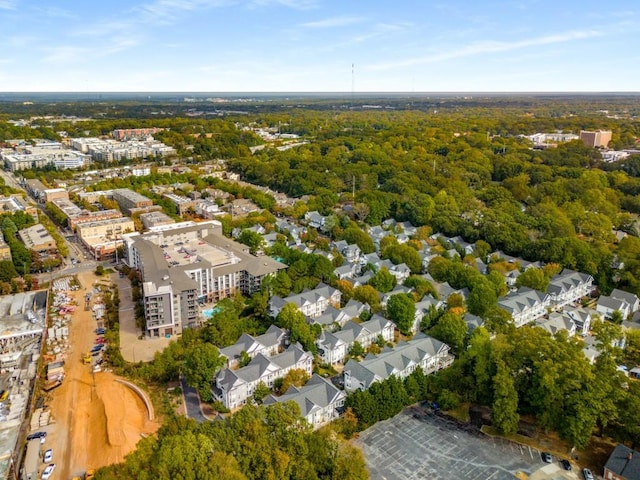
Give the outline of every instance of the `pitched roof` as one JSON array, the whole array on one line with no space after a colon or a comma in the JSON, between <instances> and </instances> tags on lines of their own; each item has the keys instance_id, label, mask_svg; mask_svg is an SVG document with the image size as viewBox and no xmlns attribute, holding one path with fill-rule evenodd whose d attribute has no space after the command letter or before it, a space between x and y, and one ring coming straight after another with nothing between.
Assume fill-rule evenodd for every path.
<instances>
[{"instance_id":1,"label":"pitched roof","mask_svg":"<svg viewBox=\"0 0 640 480\"><path fill-rule=\"evenodd\" d=\"M640 452L631 449L622 444L618 444L607 460L604 468L628 480L640 480Z\"/></svg>"},{"instance_id":2,"label":"pitched roof","mask_svg":"<svg viewBox=\"0 0 640 480\"><path fill-rule=\"evenodd\" d=\"M300 387L291 386L282 396L278 397L271 395L265 399L265 404L271 404L279 402L294 401L298 404L300 408L301 416L305 417L342 400L346 399L346 393L334 386L331 382L316 374L315 373L304 386Z\"/></svg>"}]
</instances>

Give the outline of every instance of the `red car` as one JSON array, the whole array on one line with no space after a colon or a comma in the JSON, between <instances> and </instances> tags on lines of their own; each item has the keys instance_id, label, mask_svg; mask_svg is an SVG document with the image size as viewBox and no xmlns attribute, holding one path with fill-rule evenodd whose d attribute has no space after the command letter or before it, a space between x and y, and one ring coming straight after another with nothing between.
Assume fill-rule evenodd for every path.
<instances>
[{"instance_id":1,"label":"red car","mask_svg":"<svg viewBox=\"0 0 640 480\"><path fill-rule=\"evenodd\" d=\"M105 343L105 339L102 337L98 337L97 339L96 337L95 344L103 344Z\"/></svg>"}]
</instances>

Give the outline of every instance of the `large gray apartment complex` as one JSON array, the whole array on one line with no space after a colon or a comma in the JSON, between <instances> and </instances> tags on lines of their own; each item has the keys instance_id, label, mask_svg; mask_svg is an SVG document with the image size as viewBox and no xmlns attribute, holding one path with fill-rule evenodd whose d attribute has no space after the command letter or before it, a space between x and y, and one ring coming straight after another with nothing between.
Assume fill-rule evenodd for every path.
<instances>
[{"instance_id":1,"label":"large gray apartment complex","mask_svg":"<svg viewBox=\"0 0 640 480\"><path fill-rule=\"evenodd\" d=\"M142 284L146 333L151 336L160 336L180 333L184 327L193 327L199 324L199 305L217 302L222 299L240 293L248 295L258 290L263 279L287 267L267 256L256 257L248 253L247 247L223 236L221 224L216 221L200 222L190 222L154 227L147 234L131 233L122 235L125 250L124 261L139 272Z\"/></svg>"}]
</instances>

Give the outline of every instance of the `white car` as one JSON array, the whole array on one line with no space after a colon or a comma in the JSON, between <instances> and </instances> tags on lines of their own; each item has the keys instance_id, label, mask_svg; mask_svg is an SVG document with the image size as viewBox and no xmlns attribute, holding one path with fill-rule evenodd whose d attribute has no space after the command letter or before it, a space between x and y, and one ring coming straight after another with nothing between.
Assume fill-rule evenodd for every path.
<instances>
[{"instance_id":1,"label":"white car","mask_svg":"<svg viewBox=\"0 0 640 480\"><path fill-rule=\"evenodd\" d=\"M42 480L48 480L51 476L55 468L55 464L49 464L44 470L41 477Z\"/></svg>"},{"instance_id":2,"label":"white car","mask_svg":"<svg viewBox=\"0 0 640 480\"><path fill-rule=\"evenodd\" d=\"M43 458L43 462L46 463L51 463L53 455L53 453L52 449L47 449L44 454Z\"/></svg>"}]
</instances>

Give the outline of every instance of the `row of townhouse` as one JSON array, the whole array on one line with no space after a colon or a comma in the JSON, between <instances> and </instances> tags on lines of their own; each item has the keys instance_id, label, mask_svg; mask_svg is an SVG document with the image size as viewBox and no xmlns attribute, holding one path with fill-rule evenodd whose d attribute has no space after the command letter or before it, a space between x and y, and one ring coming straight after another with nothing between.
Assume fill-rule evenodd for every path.
<instances>
[{"instance_id":1,"label":"row of townhouse","mask_svg":"<svg viewBox=\"0 0 640 480\"><path fill-rule=\"evenodd\" d=\"M227 367L233 369L238 367L243 352L247 354L250 358L254 358L259 354L267 356L272 356L281 352L285 347L288 337L287 332L275 325L271 325L265 333L259 336L254 337L246 333L242 334L235 344L220 349L220 354L227 359Z\"/></svg>"},{"instance_id":2,"label":"row of townhouse","mask_svg":"<svg viewBox=\"0 0 640 480\"><path fill-rule=\"evenodd\" d=\"M320 315L316 317L307 317L307 322L310 324L318 324L324 329L332 330L332 329L344 327L347 321L360 317L365 312L370 312L370 306L353 299L350 299L345 306L341 308L337 308L331 305Z\"/></svg>"},{"instance_id":3,"label":"row of townhouse","mask_svg":"<svg viewBox=\"0 0 640 480\"><path fill-rule=\"evenodd\" d=\"M576 304L583 298L590 295L594 290L593 279L590 275L566 269L551 279L546 292L541 292L527 287L523 287L499 300L498 305L512 316L516 327L520 327L528 323L533 322L545 316L548 310L560 310L570 305Z\"/></svg>"},{"instance_id":4,"label":"row of townhouse","mask_svg":"<svg viewBox=\"0 0 640 480\"><path fill-rule=\"evenodd\" d=\"M597 312L606 318L612 318L614 312L619 311L625 320L640 310L640 301L637 295L617 289L614 289L609 296L603 295L599 297L596 307Z\"/></svg>"},{"instance_id":5,"label":"row of townhouse","mask_svg":"<svg viewBox=\"0 0 640 480\"><path fill-rule=\"evenodd\" d=\"M301 416L315 429L320 427L338 418L343 409L347 394L335 386L329 381L318 375L314 374L308 382L302 387L291 386L284 394L279 397L271 395L265 399L264 404L269 405L290 401L295 402L299 407Z\"/></svg>"},{"instance_id":6,"label":"row of townhouse","mask_svg":"<svg viewBox=\"0 0 640 480\"><path fill-rule=\"evenodd\" d=\"M311 353L304 351L299 343L291 344L284 352L269 357L260 352L244 367L234 370L227 367L218 372L212 385L212 393L215 399L221 402L226 408L233 409L245 405L252 396L259 384L263 384L269 388L273 388L275 380L285 377L289 371L296 369L302 370L310 377L312 373L312 365L313 357Z\"/></svg>"},{"instance_id":7,"label":"row of townhouse","mask_svg":"<svg viewBox=\"0 0 640 480\"><path fill-rule=\"evenodd\" d=\"M340 307L341 295L340 291L321 282L314 290L306 290L299 294L290 295L285 298L280 297L276 295L269 300L269 314L275 318L287 303L293 303L305 316L313 318L318 317L323 314L329 306Z\"/></svg>"},{"instance_id":8,"label":"row of townhouse","mask_svg":"<svg viewBox=\"0 0 640 480\"><path fill-rule=\"evenodd\" d=\"M392 376L404 379L420 367L426 375L448 367L453 363L454 357L450 352L450 347L442 342L420 332L409 342L399 342L394 349L386 349L378 355L369 354L361 363L351 359L347 362L344 368L344 386L346 391L365 390L371 387L373 383L380 382Z\"/></svg>"},{"instance_id":9,"label":"row of townhouse","mask_svg":"<svg viewBox=\"0 0 640 480\"><path fill-rule=\"evenodd\" d=\"M395 324L382 316L376 314L368 321L359 323L349 320L340 331L332 332L323 332L317 340L318 353L323 363L330 364L342 363L353 345L357 342L365 349L377 341L379 337L383 338L385 342L391 342L394 337Z\"/></svg>"}]
</instances>

